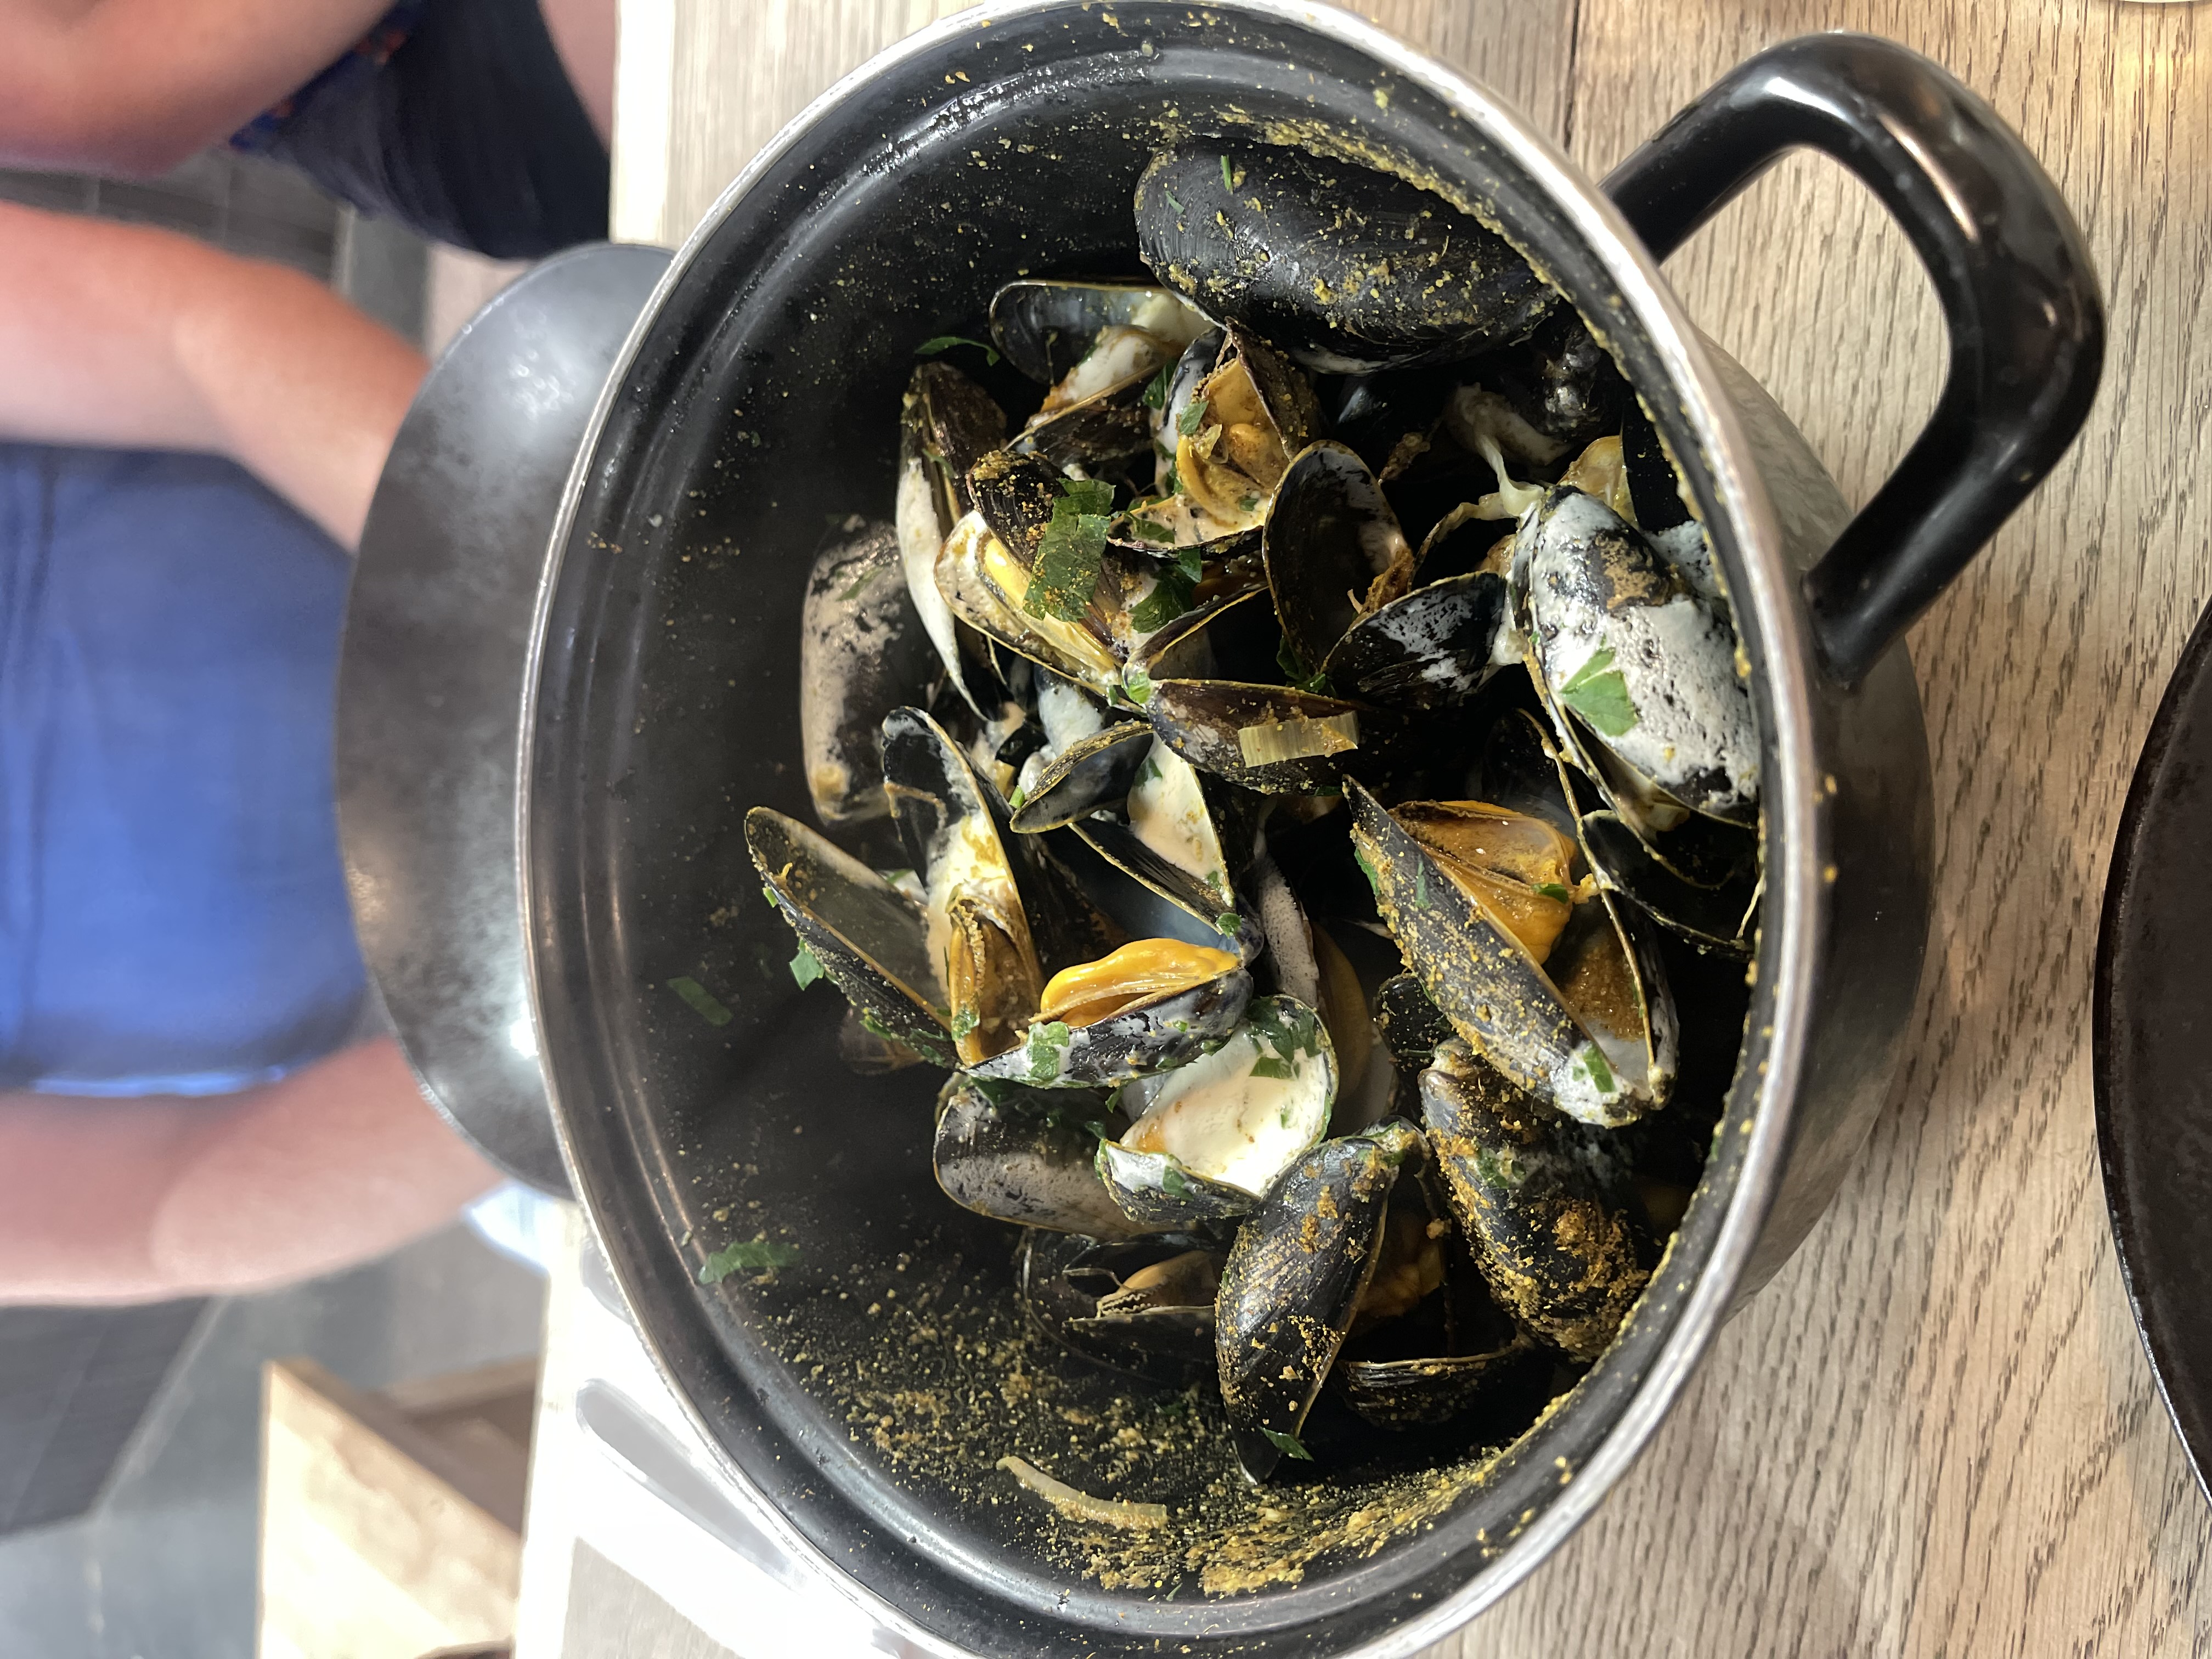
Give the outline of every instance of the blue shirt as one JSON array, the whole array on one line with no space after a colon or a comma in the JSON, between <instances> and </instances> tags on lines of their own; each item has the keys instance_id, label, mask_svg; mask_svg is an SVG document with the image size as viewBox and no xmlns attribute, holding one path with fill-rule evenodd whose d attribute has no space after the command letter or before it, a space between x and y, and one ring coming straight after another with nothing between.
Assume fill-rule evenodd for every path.
<instances>
[{"instance_id":1,"label":"blue shirt","mask_svg":"<svg viewBox=\"0 0 2212 1659\"><path fill-rule=\"evenodd\" d=\"M337 849L331 769L332 702L349 560L311 523L230 462L204 457L0 444L0 1087L107 1095L234 1091L271 1079L332 1050L353 1029L365 992Z\"/></svg>"}]
</instances>

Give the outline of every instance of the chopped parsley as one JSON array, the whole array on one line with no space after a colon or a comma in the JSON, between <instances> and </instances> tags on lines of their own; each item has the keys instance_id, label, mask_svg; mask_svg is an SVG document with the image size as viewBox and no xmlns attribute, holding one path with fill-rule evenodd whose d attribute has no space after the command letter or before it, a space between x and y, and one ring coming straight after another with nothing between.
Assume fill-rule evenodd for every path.
<instances>
[{"instance_id":1,"label":"chopped parsley","mask_svg":"<svg viewBox=\"0 0 2212 1659\"><path fill-rule=\"evenodd\" d=\"M1166 526L1133 512L1125 520L1131 533L1148 544L1172 546L1175 540L1175 532Z\"/></svg>"},{"instance_id":2,"label":"chopped parsley","mask_svg":"<svg viewBox=\"0 0 2212 1659\"><path fill-rule=\"evenodd\" d=\"M1133 665L1125 669L1122 677L1122 689L1131 702L1140 707L1149 702L1152 696L1153 685L1149 677L1142 669Z\"/></svg>"},{"instance_id":3,"label":"chopped parsley","mask_svg":"<svg viewBox=\"0 0 2212 1659\"><path fill-rule=\"evenodd\" d=\"M1571 890L1565 885L1555 883L1540 883L1534 885L1534 890L1538 895L1560 902L1569 902L1571 898Z\"/></svg>"},{"instance_id":4,"label":"chopped parsley","mask_svg":"<svg viewBox=\"0 0 2212 1659\"><path fill-rule=\"evenodd\" d=\"M1160 781L1164 775L1158 764L1157 757L1148 752L1138 775L1137 782L1139 786Z\"/></svg>"},{"instance_id":5,"label":"chopped parsley","mask_svg":"<svg viewBox=\"0 0 2212 1659\"><path fill-rule=\"evenodd\" d=\"M1577 1065L1601 1095L1609 1097L1618 1092L1619 1085L1602 1052L1595 1043L1587 1043L1577 1053Z\"/></svg>"},{"instance_id":6,"label":"chopped parsley","mask_svg":"<svg viewBox=\"0 0 2212 1659\"><path fill-rule=\"evenodd\" d=\"M975 1030L980 1019L975 1010L963 1008L954 1013L950 1030L956 1041L963 1040Z\"/></svg>"},{"instance_id":7,"label":"chopped parsley","mask_svg":"<svg viewBox=\"0 0 2212 1659\"><path fill-rule=\"evenodd\" d=\"M1018 785L1008 799L1007 805L1010 811L1018 811L1024 806L1029 798L1024 788Z\"/></svg>"},{"instance_id":8,"label":"chopped parsley","mask_svg":"<svg viewBox=\"0 0 2212 1659\"><path fill-rule=\"evenodd\" d=\"M1216 918L1215 927L1224 937L1234 938L1241 927L1242 919L1237 912L1224 911Z\"/></svg>"},{"instance_id":9,"label":"chopped parsley","mask_svg":"<svg viewBox=\"0 0 2212 1659\"><path fill-rule=\"evenodd\" d=\"M1219 158L1222 179L1224 189L1233 192L1236 187L1229 159L1225 154Z\"/></svg>"},{"instance_id":10,"label":"chopped parsley","mask_svg":"<svg viewBox=\"0 0 2212 1659\"><path fill-rule=\"evenodd\" d=\"M1112 483L1094 480L1065 480L1040 540L1030 585L1021 605L1030 615L1074 623L1081 620L1091 605L1108 538L1114 490Z\"/></svg>"},{"instance_id":11,"label":"chopped parsley","mask_svg":"<svg viewBox=\"0 0 2212 1659\"><path fill-rule=\"evenodd\" d=\"M1040 1022L1030 1028L1026 1044L1031 1083L1042 1085L1055 1081L1060 1075L1065 1054L1073 1037L1070 1029L1064 1022Z\"/></svg>"},{"instance_id":12,"label":"chopped parsley","mask_svg":"<svg viewBox=\"0 0 2212 1659\"><path fill-rule=\"evenodd\" d=\"M1261 1431L1276 1449L1285 1455L1299 1461L1313 1462L1312 1456L1296 1435L1264 1428ZM1224 167L1227 165L1224 157Z\"/></svg>"},{"instance_id":13,"label":"chopped parsley","mask_svg":"<svg viewBox=\"0 0 2212 1659\"><path fill-rule=\"evenodd\" d=\"M780 908L782 902L773 886L763 882L761 890L763 896L772 908Z\"/></svg>"},{"instance_id":14,"label":"chopped parsley","mask_svg":"<svg viewBox=\"0 0 2212 1659\"><path fill-rule=\"evenodd\" d=\"M1179 1198L1188 1197L1190 1191L1189 1184L1183 1173L1173 1162L1163 1162L1160 1176L1160 1187L1172 1196Z\"/></svg>"},{"instance_id":15,"label":"chopped parsley","mask_svg":"<svg viewBox=\"0 0 2212 1659\"><path fill-rule=\"evenodd\" d=\"M1295 1070L1289 1060L1271 1055L1262 1055L1255 1059L1250 1069L1250 1076L1287 1081L1295 1079Z\"/></svg>"},{"instance_id":16,"label":"chopped parsley","mask_svg":"<svg viewBox=\"0 0 2212 1659\"><path fill-rule=\"evenodd\" d=\"M697 1272L700 1284L712 1285L738 1272L771 1270L793 1265L800 1259L800 1251L794 1246L767 1240L763 1234L752 1240L734 1243L708 1255Z\"/></svg>"},{"instance_id":17,"label":"chopped parsley","mask_svg":"<svg viewBox=\"0 0 2212 1659\"><path fill-rule=\"evenodd\" d=\"M1374 867L1369 861L1364 852L1355 847L1354 851L1355 861L1377 897L1381 897L1381 885L1377 873Z\"/></svg>"},{"instance_id":18,"label":"chopped parsley","mask_svg":"<svg viewBox=\"0 0 2212 1659\"><path fill-rule=\"evenodd\" d=\"M1204 578L1204 556L1202 549L1194 544L1179 550L1176 556L1177 566L1195 587Z\"/></svg>"},{"instance_id":19,"label":"chopped parsley","mask_svg":"<svg viewBox=\"0 0 2212 1659\"><path fill-rule=\"evenodd\" d=\"M1618 738L1635 728L1639 718L1620 670L1614 666L1616 653L1609 647L1595 652L1558 690L1559 701L1577 714L1601 735Z\"/></svg>"},{"instance_id":20,"label":"chopped parsley","mask_svg":"<svg viewBox=\"0 0 2212 1659\"><path fill-rule=\"evenodd\" d=\"M1415 884L1414 903L1417 908L1425 910L1431 907L1427 891L1426 873L1427 864L1425 858L1417 859L1415 866L1416 880Z\"/></svg>"},{"instance_id":21,"label":"chopped parsley","mask_svg":"<svg viewBox=\"0 0 2212 1659\"><path fill-rule=\"evenodd\" d=\"M1164 408L1176 367L1175 360L1164 362L1147 386L1143 398L1146 405L1156 410Z\"/></svg>"},{"instance_id":22,"label":"chopped parsley","mask_svg":"<svg viewBox=\"0 0 2212 1659\"><path fill-rule=\"evenodd\" d=\"M1204 422L1209 405L1206 398L1196 398L1182 411L1176 422L1176 428L1179 434L1185 436L1194 435Z\"/></svg>"},{"instance_id":23,"label":"chopped parsley","mask_svg":"<svg viewBox=\"0 0 2212 1659\"><path fill-rule=\"evenodd\" d=\"M719 1027L727 1024L733 1017L730 1010L695 979L685 975L666 981L668 987L710 1025Z\"/></svg>"},{"instance_id":24,"label":"chopped parsley","mask_svg":"<svg viewBox=\"0 0 2212 1659\"><path fill-rule=\"evenodd\" d=\"M994 347L986 343L955 335L942 335L927 339L916 348L915 356L923 357L935 356L956 346L967 346L981 350L986 354L987 365L994 367L1000 360L1000 355Z\"/></svg>"},{"instance_id":25,"label":"chopped parsley","mask_svg":"<svg viewBox=\"0 0 2212 1659\"><path fill-rule=\"evenodd\" d=\"M824 970L807 945L802 940L789 963L789 969L793 978L800 989L804 989L824 976Z\"/></svg>"},{"instance_id":26,"label":"chopped parsley","mask_svg":"<svg viewBox=\"0 0 2212 1659\"><path fill-rule=\"evenodd\" d=\"M1168 568L1158 576L1152 591L1130 611L1130 624L1136 631L1145 634L1154 633L1190 610L1194 589L1177 565Z\"/></svg>"}]
</instances>

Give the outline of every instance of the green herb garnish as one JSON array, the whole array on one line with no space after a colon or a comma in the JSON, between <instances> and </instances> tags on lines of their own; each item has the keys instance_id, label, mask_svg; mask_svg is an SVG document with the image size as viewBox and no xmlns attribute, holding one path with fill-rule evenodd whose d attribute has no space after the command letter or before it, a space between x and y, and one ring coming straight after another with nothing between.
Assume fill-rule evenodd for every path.
<instances>
[{"instance_id":1,"label":"green herb garnish","mask_svg":"<svg viewBox=\"0 0 2212 1659\"><path fill-rule=\"evenodd\" d=\"M1160 1182L1162 1188L1172 1195L1179 1198L1189 1196L1189 1184L1182 1171L1172 1162L1162 1165Z\"/></svg>"},{"instance_id":2,"label":"green herb garnish","mask_svg":"<svg viewBox=\"0 0 2212 1659\"><path fill-rule=\"evenodd\" d=\"M1109 527L1114 486L1102 480L1065 480L1039 542L1030 581L1021 607L1030 615L1079 623L1089 609L1098 579Z\"/></svg>"},{"instance_id":3,"label":"green herb garnish","mask_svg":"<svg viewBox=\"0 0 2212 1659\"><path fill-rule=\"evenodd\" d=\"M1250 1069L1250 1076L1282 1080L1291 1080L1295 1075L1294 1068L1288 1060L1273 1056L1263 1055L1255 1059Z\"/></svg>"},{"instance_id":4,"label":"green herb garnish","mask_svg":"<svg viewBox=\"0 0 2212 1659\"><path fill-rule=\"evenodd\" d=\"M796 1264L801 1253L795 1246L767 1240L763 1234L751 1240L734 1243L709 1255L699 1268L697 1277L702 1285L714 1285L738 1272L771 1270Z\"/></svg>"},{"instance_id":5,"label":"green herb garnish","mask_svg":"<svg viewBox=\"0 0 2212 1659\"><path fill-rule=\"evenodd\" d=\"M1601 1049L1594 1043L1587 1043L1577 1054L1577 1065L1602 1096L1610 1097L1618 1091L1618 1082Z\"/></svg>"},{"instance_id":6,"label":"green herb garnish","mask_svg":"<svg viewBox=\"0 0 2212 1659\"><path fill-rule=\"evenodd\" d=\"M1178 567L1195 588L1204 577L1204 553L1200 546L1194 544L1180 549L1175 556Z\"/></svg>"},{"instance_id":7,"label":"green herb garnish","mask_svg":"<svg viewBox=\"0 0 2212 1659\"><path fill-rule=\"evenodd\" d=\"M1025 789L1018 785L1008 799L1007 805L1010 811L1018 811L1027 801L1028 796Z\"/></svg>"},{"instance_id":8,"label":"green herb garnish","mask_svg":"<svg viewBox=\"0 0 2212 1659\"><path fill-rule=\"evenodd\" d=\"M1229 159L1224 153L1219 159L1222 180L1224 189L1233 192L1236 187Z\"/></svg>"},{"instance_id":9,"label":"green herb garnish","mask_svg":"<svg viewBox=\"0 0 2212 1659\"><path fill-rule=\"evenodd\" d=\"M974 1010L963 1008L954 1014L950 1029L956 1042L964 1039L975 1030L980 1018Z\"/></svg>"},{"instance_id":10,"label":"green herb garnish","mask_svg":"<svg viewBox=\"0 0 2212 1659\"><path fill-rule=\"evenodd\" d=\"M857 597L881 572L881 566L865 570L839 597L841 602L848 602Z\"/></svg>"},{"instance_id":11,"label":"green herb garnish","mask_svg":"<svg viewBox=\"0 0 2212 1659\"><path fill-rule=\"evenodd\" d=\"M1217 917L1215 924L1218 930L1225 937L1234 938L1241 927L1241 915L1232 911L1225 911Z\"/></svg>"},{"instance_id":12,"label":"green herb garnish","mask_svg":"<svg viewBox=\"0 0 2212 1659\"><path fill-rule=\"evenodd\" d=\"M824 976L824 970L807 945L802 941L788 965L793 978L800 989L804 989Z\"/></svg>"},{"instance_id":13,"label":"green herb garnish","mask_svg":"<svg viewBox=\"0 0 2212 1659\"><path fill-rule=\"evenodd\" d=\"M1194 435L1199 429L1205 419L1209 404L1206 398L1196 398L1187 407L1177 419L1176 428L1179 434L1185 436Z\"/></svg>"},{"instance_id":14,"label":"green herb garnish","mask_svg":"<svg viewBox=\"0 0 2212 1659\"><path fill-rule=\"evenodd\" d=\"M1313 1462L1312 1456L1295 1435L1263 1428L1261 1431L1272 1444L1284 1455L1300 1461Z\"/></svg>"},{"instance_id":15,"label":"green herb garnish","mask_svg":"<svg viewBox=\"0 0 2212 1659\"><path fill-rule=\"evenodd\" d=\"M1152 544L1172 546L1175 539L1175 531L1154 520L1133 513L1125 520L1130 530L1139 539Z\"/></svg>"},{"instance_id":16,"label":"green herb garnish","mask_svg":"<svg viewBox=\"0 0 2212 1659\"><path fill-rule=\"evenodd\" d=\"M1122 677L1122 688L1131 702L1140 707L1149 702L1152 695L1153 686L1149 676L1140 668L1132 665L1125 668Z\"/></svg>"},{"instance_id":17,"label":"green herb garnish","mask_svg":"<svg viewBox=\"0 0 2212 1659\"><path fill-rule=\"evenodd\" d=\"M1134 630L1144 635L1154 632L1183 615L1191 608L1194 587L1183 576L1179 566L1163 570L1152 591L1130 611L1130 624Z\"/></svg>"},{"instance_id":18,"label":"green herb garnish","mask_svg":"<svg viewBox=\"0 0 2212 1659\"><path fill-rule=\"evenodd\" d=\"M1620 672L1614 665L1615 652L1609 647L1595 652L1558 691L1559 700L1603 736L1620 737L1635 727L1639 719Z\"/></svg>"},{"instance_id":19,"label":"green herb garnish","mask_svg":"<svg viewBox=\"0 0 2212 1659\"><path fill-rule=\"evenodd\" d=\"M956 346L969 346L984 351L988 366L995 366L1000 360L1000 355L994 347L987 343L954 335L944 335L931 337L916 348L915 356L923 357L934 356Z\"/></svg>"},{"instance_id":20,"label":"green herb garnish","mask_svg":"<svg viewBox=\"0 0 2212 1659\"><path fill-rule=\"evenodd\" d=\"M1569 902L1571 898L1571 892L1566 886L1555 883L1540 883L1534 885L1534 890L1540 895L1560 902Z\"/></svg>"},{"instance_id":21,"label":"green herb garnish","mask_svg":"<svg viewBox=\"0 0 2212 1659\"><path fill-rule=\"evenodd\" d=\"M1031 1083L1042 1085L1051 1082L1060 1075L1062 1060L1073 1037L1069 1028L1064 1022L1043 1022L1031 1027L1026 1044Z\"/></svg>"},{"instance_id":22,"label":"green herb garnish","mask_svg":"<svg viewBox=\"0 0 2212 1659\"><path fill-rule=\"evenodd\" d=\"M1367 880L1371 889L1379 900L1381 895L1381 884L1376 870L1370 863L1363 852L1355 848L1354 852L1355 861Z\"/></svg>"},{"instance_id":23,"label":"green herb garnish","mask_svg":"<svg viewBox=\"0 0 2212 1659\"><path fill-rule=\"evenodd\" d=\"M728 1024L733 1017L731 1011L696 980L687 976L678 976L665 982L683 1000L711 1025L718 1027Z\"/></svg>"},{"instance_id":24,"label":"green herb garnish","mask_svg":"<svg viewBox=\"0 0 2212 1659\"><path fill-rule=\"evenodd\" d=\"M1149 752L1140 769L1137 781L1139 786L1161 781L1164 775L1156 756Z\"/></svg>"}]
</instances>

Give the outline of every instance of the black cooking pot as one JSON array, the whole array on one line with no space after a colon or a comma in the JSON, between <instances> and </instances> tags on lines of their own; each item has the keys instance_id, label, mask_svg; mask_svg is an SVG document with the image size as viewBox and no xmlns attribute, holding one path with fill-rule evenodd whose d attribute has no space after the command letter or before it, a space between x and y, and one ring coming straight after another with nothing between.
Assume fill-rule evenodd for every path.
<instances>
[{"instance_id":1,"label":"black cooking pot","mask_svg":"<svg viewBox=\"0 0 2212 1659\"><path fill-rule=\"evenodd\" d=\"M1080 5L1055 0L946 21L881 57L813 106L731 188L662 281L617 365L574 471L542 599L524 755L524 884L540 1042L570 1172L661 1365L729 1469L762 1493L787 1532L917 1641L985 1653L1413 1652L1502 1595L1587 1514L1650 1434L1723 1318L1781 1264L1824 1207L1884 1097L1917 987L1929 905L1929 783L1920 708L1899 635L2052 465L2087 410L2101 361L2101 307L2081 237L2046 177L1984 104L1933 64L1882 40L1834 34L1784 45L1732 72L1598 188L1482 89L1334 9L1273 3ZM895 414L918 341L976 329L994 289L1018 273L1131 270L1133 182L1156 145L1194 130L1284 137L1388 167L1493 220L1604 336L1680 465L1733 595L1763 741L1766 889L1750 1016L1716 1148L1665 1265L1610 1352L1541 1425L1456 1486L1377 1474L1367 1520L1331 1510L1328 1484L1288 1488L1286 1539L1338 1537L1348 1546L1273 1571L1204 1434L1163 1455L1134 1495L1223 1522L1194 1557L1239 1593L1147 1570L1109 1589L1129 1547L1119 1534L1092 1549L990 1466L1003 1451L1048 1462L1038 1390L1079 1441L1127 1390L1024 1350L1012 1334L1009 1231L952 1208L929 1176L930 1074L856 1078L835 1056L839 999L793 983L789 934L760 896L739 826L752 804L806 813L795 732L802 583L826 527L892 510ZM1656 263L1780 153L1809 144L1850 166L1905 225L1947 308L1954 363L1936 416L1893 477L1856 517L1777 405L1684 317ZM715 1251L756 1237L796 1248L794 1264L701 1282Z\"/></svg>"}]
</instances>

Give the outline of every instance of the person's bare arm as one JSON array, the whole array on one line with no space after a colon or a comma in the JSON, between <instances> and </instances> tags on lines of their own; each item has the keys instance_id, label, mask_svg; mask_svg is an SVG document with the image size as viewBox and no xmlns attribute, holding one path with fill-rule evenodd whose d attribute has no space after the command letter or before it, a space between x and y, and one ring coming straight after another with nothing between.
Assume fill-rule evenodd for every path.
<instances>
[{"instance_id":1,"label":"person's bare arm","mask_svg":"<svg viewBox=\"0 0 2212 1659\"><path fill-rule=\"evenodd\" d=\"M498 1177L424 1103L396 1046L386 1039L343 1051L270 1085L222 1099L100 1100L0 1093L0 1304L128 1302L256 1290L362 1261L437 1227Z\"/></svg>"},{"instance_id":2,"label":"person's bare arm","mask_svg":"<svg viewBox=\"0 0 2212 1659\"><path fill-rule=\"evenodd\" d=\"M0 165L130 174L160 173L230 134L307 82L368 33L391 0L0 0Z\"/></svg>"},{"instance_id":3,"label":"person's bare arm","mask_svg":"<svg viewBox=\"0 0 2212 1659\"><path fill-rule=\"evenodd\" d=\"M41 442L197 450L230 455L349 547L355 544L392 438L426 368L415 348L309 277L280 266L235 258L177 234L0 204L0 436Z\"/></svg>"}]
</instances>

